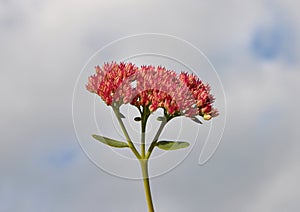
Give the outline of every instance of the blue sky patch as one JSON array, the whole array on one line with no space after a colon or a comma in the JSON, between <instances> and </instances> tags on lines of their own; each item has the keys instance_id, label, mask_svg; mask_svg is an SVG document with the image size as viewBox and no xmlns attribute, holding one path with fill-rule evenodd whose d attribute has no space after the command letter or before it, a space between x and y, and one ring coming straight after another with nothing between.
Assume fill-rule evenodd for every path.
<instances>
[{"instance_id":1,"label":"blue sky patch","mask_svg":"<svg viewBox=\"0 0 300 212\"><path fill-rule=\"evenodd\" d=\"M284 51L286 51L287 44L286 35L286 30L282 29L283 28L278 26L272 27L267 27L269 26L265 27L261 27L257 29L254 33L251 43L251 49L254 54L261 59L270 60L278 59L282 55Z\"/></svg>"},{"instance_id":2,"label":"blue sky patch","mask_svg":"<svg viewBox=\"0 0 300 212\"><path fill-rule=\"evenodd\" d=\"M260 23L254 30L252 36L250 40L250 50L253 55L257 58L261 60L273 61L274 60L280 60L285 63L291 65L295 65L299 59L297 53L299 44L297 38L299 33L295 29L295 22L288 19L287 14L283 13L275 14L271 23L265 24Z\"/></svg>"},{"instance_id":3,"label":"blue sky patch","mask_svg":"<svg viewBox=\"0 0 300 212\"><path fill-rule=\"evenodd\" d=\"M46 156L46 163L56 168L64 168L69 165L72 164L77 155L76 151L71 149L61 149L63 150L55 151L54 151L50 153Z\"/></svg>"}]
</instances>

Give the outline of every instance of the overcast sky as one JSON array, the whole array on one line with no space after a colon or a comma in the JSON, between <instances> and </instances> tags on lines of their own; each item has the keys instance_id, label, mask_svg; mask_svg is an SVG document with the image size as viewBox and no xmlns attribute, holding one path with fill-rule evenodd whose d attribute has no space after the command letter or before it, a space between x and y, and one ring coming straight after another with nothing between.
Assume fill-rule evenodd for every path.
<instances>
[{"instance_id":1,"label":"overcast sky","mask_svg":"<svg viewBox=\"0 0 300 212\"><path fill-rule=\"evenodd\" d=\"M250 212L295 212L300 210L300 182L299 108L300 72L299 14L298 9L300 5L296 0L256 0L243 2L235 0L221 1L121 1L87 1L49 0L36 1L0 0L0 131L2 137L0 141L0 212L58 211L84 211L133 212L147 211L142 182L120 178L107 174L92 163L81 149L73 127L72 112L72 97L77 77L91 55L108 43L125 36L145 32L170 34L188 41L205 53L216 69L223 84L227 103L227 119L225 131L220 145L214 156L203 167L197 164L201 145L195 145L188 157L172 171L151 180L156 212L206 211L229 212L235 211Z\"/></svg>"}]
</instances>

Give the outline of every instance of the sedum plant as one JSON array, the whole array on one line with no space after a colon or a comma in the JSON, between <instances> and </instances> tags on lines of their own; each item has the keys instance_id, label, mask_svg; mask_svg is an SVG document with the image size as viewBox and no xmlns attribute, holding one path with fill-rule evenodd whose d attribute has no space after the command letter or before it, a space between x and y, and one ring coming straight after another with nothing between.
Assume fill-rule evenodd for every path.
<instances>
[{"instance_id":1,"label":"sedum plant","mask_svg":"<svg viewBox=\"0 0 300 212\"><path fill-rule=\"evenodd\" d=\"M210 88L208 84L204 84L197 76L183 72L179 74L173 71L160 66L155 67L150 65L139 67L132 63L119 62L121 63L112 62L106 63L102 66L95 66L96 73L88 78L88 82L86 86L87 90L100 96L107 106L111 107L125 136L126 141L120 141L101 135L91 135L97 140L109 146L117 148L126 148L130 149L140 163L144 185L147 203L149 212L153 212L154 210L150 187L148 167L148 162L153 151L156 147L165 150L175 150L188 147L190 143L183 141L174 141L158 140L166 124L176 117L184 116L202 125L200 117L205 120L209 120L218 115L218 111L213 107L214 98L210 93ZM134 118L134 121L140 122L141 130L140 151L134 144L123 122L124 116L120 111L120 107L124 104L130 104L138 110L140 115ZM160 123L157 133L148 147L145 142L146 134L147 120L152 113L159 108L163 108L163 115L157 118Z\"/></svg>"}]
</instances>

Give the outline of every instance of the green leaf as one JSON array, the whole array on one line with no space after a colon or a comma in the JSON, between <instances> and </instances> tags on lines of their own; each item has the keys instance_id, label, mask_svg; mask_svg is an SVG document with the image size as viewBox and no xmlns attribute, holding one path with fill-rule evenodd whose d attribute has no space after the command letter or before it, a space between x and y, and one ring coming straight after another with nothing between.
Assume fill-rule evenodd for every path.
<instances>
[{"instance_id":1,"label":"green leaf","mask_svg":"<svg viewBox=\"0 0 300 212\"><path fill-rule=\"evenodd\" d=\"M188 147L190 144L187 142L177 141L179 142L173 141L161 141L157 142L156 146L161 149L166 150L175 150Z\"/></svg>"},{"instance_id":2,"label":"green leaf","mask_svg":"<svg viewBox=\"0 0 300 212\"><path fill-rule=\"evenodd\" d=\"M166 117L159 116L158 118L157 116L157 120L160 121L166 121Z\"/></svg>"},{"instance_id":3,"label":"green leaf","mask_svg":"<svg viewBox=\"0 0 300 212\"><path fill-rule=\"evenodd\" d=\"M191 117L191 121L192 120L197 123L199 124L203 124L199 119L195 117Z\"/></svg>"},{"instance_id":4,"label":"green leaf","mask_svg":"<svg viewBox=\"0 0 300 212\"><path fill-rule=\"evenodd\" d=\"M119 110L119 114L121 118L127 118L122 114Z\"/></svg>"},{"instance_id":5,"label":"green leaf","mask_svg":"<svg viewBox=\"0 0 300 212\"><path fill-rule=\"evenodd\" d=\"M141 121L141 117L136 117L135 116L134 121Z\"/></svg>"},{"instance_id":6,"label":"green leaf","mask_svg":"<svg viewBox=\"0 0 300 212\"><path fill-rule=\"evenodd\" d=\"M97 135L92 135L93 138L107 145L118 148L122 148L129 147L127 143L119 141L105 137Z\"/></svg>"}]
</instances>

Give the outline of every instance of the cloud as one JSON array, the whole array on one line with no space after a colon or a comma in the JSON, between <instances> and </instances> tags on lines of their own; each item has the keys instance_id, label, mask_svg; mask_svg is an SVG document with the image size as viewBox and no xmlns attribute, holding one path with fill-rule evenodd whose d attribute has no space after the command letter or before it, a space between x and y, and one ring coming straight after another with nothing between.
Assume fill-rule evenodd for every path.
<instances>
[{"instance_id":1,"label":"cloud","mask_svg":"<svg viewBox=\"0 0 300 212\"><path fill-rule=\"evenodd\" d=\"M296 202L300 195L300 191L293 189L298 186L298 180L300 175L300 171L296 164L289 164L288 168L284 168L277 172L274 177L270 179L261 186L260 190L254 199L250 202L249 207L244 211L272 211L277 212L284 210L292 211L296 211L300 209L299 204Z\"/></svg>"}]
</instances>

